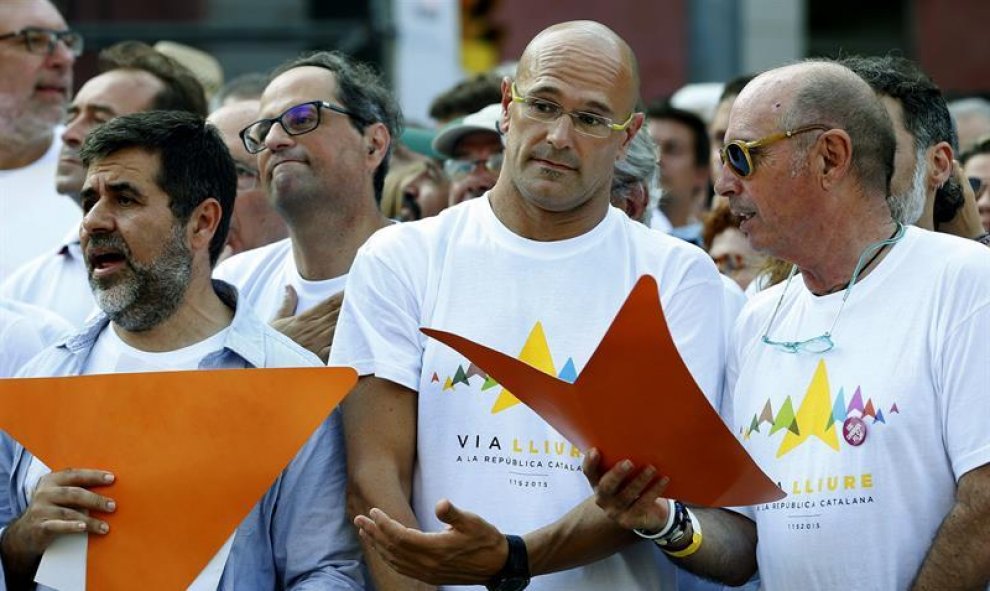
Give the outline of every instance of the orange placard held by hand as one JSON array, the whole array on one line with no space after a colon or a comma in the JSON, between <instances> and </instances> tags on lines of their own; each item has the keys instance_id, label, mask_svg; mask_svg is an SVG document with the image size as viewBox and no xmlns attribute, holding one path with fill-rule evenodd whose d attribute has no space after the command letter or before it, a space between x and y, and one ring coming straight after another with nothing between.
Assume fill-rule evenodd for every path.
<instances>
[{"instance_id":1,"label":"orange placard held by hand","mask_svg":"<svg viewBox=\"0 0 990 591\"><path fill-rule=\"evenodd\" d=\"M647 275L640 278L587 364L573 384L547 374L519 360L454 334L425 328L421 331L458 351L531 408L573 444L582 449L599 448L604 470L626 457L639 466L652 465L671 479L664 495L689 503L707 506L738 506L771 501L787 496L759 468L725 425L698 387L676 349L662 311L655 279ZM654 368L648 373L641 370L645 367Z\"/></svg>"},{"instance_id":2,"label":"orange placard held by hand","mask_svg":"<svg viewBox=\"0 0 990 591\"><path fill-rule=\"evenodd\" d=\"M90 537L86 577L88 590L141 589L150 591L185 589L197 576L317 428L358 381L354 369L321 367L144 373L0 380L0 426L53 470L85 467L112 471L117 479L105 492L117 501L117 511L99 516L111 526L110 534Z\"/></svg>"}]
</instances>

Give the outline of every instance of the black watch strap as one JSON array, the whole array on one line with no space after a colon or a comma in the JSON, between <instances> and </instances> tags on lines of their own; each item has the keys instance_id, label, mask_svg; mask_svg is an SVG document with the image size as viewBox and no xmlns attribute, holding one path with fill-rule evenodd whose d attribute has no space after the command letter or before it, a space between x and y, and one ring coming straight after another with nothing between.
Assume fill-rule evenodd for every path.
<instances>
[{"instance_id":1,"label":"black watch strap","mask_svg":"<svg viewBox=\"0 0 990 591\"><path fill-rule=\"evenodd\" d=\"M527 548L522 537L514 535L505 535L508 545L508 553L506 561L502 568L489 582L486 586L489 591L521 591L528 586L530 579L530 574Z\"/></svg>"}]
</instances>

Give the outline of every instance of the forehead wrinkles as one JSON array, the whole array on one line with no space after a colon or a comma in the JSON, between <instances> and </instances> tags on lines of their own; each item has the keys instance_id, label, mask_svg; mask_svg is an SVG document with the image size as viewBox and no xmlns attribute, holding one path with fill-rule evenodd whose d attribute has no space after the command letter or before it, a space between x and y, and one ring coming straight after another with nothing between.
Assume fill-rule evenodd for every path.
<instances>
[{"instance_id":1,"label":"forehead wrinkles","mask_svg":"<svg viewBox=\"0 0 990 591\"><path fill-rule=\"evenodd\" d=\"M755 139L746 135L764 135L779 128L790 107L793 96L792 87L783 79L765 76L763 80L759 77L748 85L736 99L731 109L726 135L726 141L737 139Z\"/></svg>"}]
</instances>

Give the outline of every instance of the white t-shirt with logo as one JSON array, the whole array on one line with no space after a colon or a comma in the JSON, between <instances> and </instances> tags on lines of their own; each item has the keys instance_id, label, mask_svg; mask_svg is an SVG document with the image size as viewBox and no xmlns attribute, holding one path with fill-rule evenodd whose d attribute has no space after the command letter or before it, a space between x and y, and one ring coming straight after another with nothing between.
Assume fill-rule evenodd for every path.
<instances>
[{"instance_id":1,"label":"white t-shirt with logo","mask_svg":"<svg viewBox=\"0 0 990 591\"><path fill-rule=\"evenodd\" d=\"M701 250L630 220L619 210L611 207L603 221L583 236L555 242L537 242L517 236L495 217L487 196L447 209L436 217L379 230L359 251L349 276L347 291L331 353L330 364L355 366L361 375L374 374L418 392L417 461L414 474L413 507L425 531L443 528L434 515L434 503L445 497L464 509L478 513L506 533L523 534L555 521L592 494L581 468L582 454L542 419L458 353L418 332L421 325L450 331L523 360L564 380L573 381L584 367L637 279L647 273L658 279L663 308L677 347L702 390L715 405L720 391L724 347L723 286L712 262ZM535 578L530 590L673 589L676 571L652 544L644 541L605 559L577 569ZM655 374L656 389L641 395L663 397L664 375ZM656 416L658 429L670 417Z\"/></svg>"},{"instance_id":2,"label":"white t-shirt with logo","mask_svg":"<svg viewBox=\"0 0 990 591\"><path fill-rule=\"evenodd\" d=\"M287 238L275 243L240 253L220 263L214 271L213 277L229 283L237 288L240 300L248 303L262 319L271 320L277 313L285 296L287 285L294 287L299 301L294 314L305 312L319 303L343 290L347 278L347 274L330 279L314 281L306 280L300 275L293 256L291 240Z\"/></svg>"},{"instance_id":3,"label":"white t-shirt with logo","mask_svg":"<svg viewBox=\"0 0 990 591\"><path fill-rule=\"evenodd\" d=\"M968 471L990 462L990 339L990 253L977 243L909 227L905 235L873 272L855 284L831 334L836 348L823 354L783 352L760 341L785 286L781 283L753 297L736 324L728 364L723 416L755 460L789 496L781 501L744 509L757 522L759 570L767 590L816 589L899 590L909 588L942 521L953 504L957 480ZM822 334L835 322L844 292L815 297L797 275L791 282L768 335L773 341L802 341Z\"/></svg>"}]
</instances>

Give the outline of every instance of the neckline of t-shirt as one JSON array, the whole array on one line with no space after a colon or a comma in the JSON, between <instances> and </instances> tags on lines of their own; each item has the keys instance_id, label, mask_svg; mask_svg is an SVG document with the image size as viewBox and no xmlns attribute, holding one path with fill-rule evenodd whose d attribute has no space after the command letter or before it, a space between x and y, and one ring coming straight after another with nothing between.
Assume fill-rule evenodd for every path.
<instances>
[{"instance_id":1,"label":"neckline of t-shirt","mask_svg":"<svg viewBox=\"0 0 990 591\"><path fill-rule=\"evenodd\" d=\"M490 230L493 238L501 246L507 249L524 253L528 256L549 259L571 256L592 248L600 244L601 237L612 230L615 223L615 211L610 207L602 220L588 232L572 238L554 241L537 241L518 235L502 223L495 214L491 205L490 192L479 198L476 208L480 212L482 224Z\"/></svg>"},{"instance_id":2,"label":"neckline of t-shirt","mask_svg":"<svg viewBox=\"0 0 990 591\"><path fill-rule=\"evenodd\" d=\"M230 324L210 336L197 342L176 350L160 352L151 352L138 349L125 342L116 332L112 325L107 325L106 329L110 344L118 349L122 353L166 367L176 364L172 363L162 364L161 359L173 359L181 362L194 357L201 359L207 355L222 348L230 331Z\"/></svg>"},{"instance_id":3,"label":"neckline of t-shirt","mask_svg":"<svg viewBox=\"0 0 990 591\"><path fill-rule=\"evenodd\" d=\"M904 237L896 243L887 247L887 252L872 271L857 281L853 288L850 299L866 297L874 291L878 285L883 285L889 277L900 264L901 260L905 257L916 239L918 230L912 226L906 226ZM812 293L799 277L795 277L795 281L801 281L803 296L809 301L816 305L831 305L832 302L841 301L847 290L843 289L833 293L819 296Z\"/></svg>"}]
</instances>

